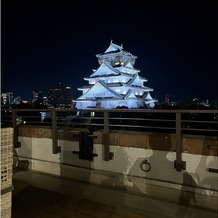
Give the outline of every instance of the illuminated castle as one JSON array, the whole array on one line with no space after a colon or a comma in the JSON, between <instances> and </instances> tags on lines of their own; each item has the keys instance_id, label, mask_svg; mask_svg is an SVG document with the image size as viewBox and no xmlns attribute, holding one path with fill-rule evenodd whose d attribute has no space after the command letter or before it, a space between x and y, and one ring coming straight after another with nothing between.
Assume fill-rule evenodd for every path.
<instances>
[{"instance_id":1,"label":"illuminated castle","mask_svg":"<svg viewBox=\"0 0 218 218\"><path fill-rule=\"evenodd\" d=\"M100 65L89 77L84 78L84 80L88 81L88 85L78 88L78 90L82 91L82 95L74 101L76 103L75 107L78 109L93 108L101 108L110 109L119 107L136 108L140 108L144 107L153 108L155 105L156 100L151 97L150 93L154 89L144 86L144 82L147 82L147 79L140 77L139 74L140 70L134 68L135 61L137 57L128 52L124 50L122 45L120 46L115 44L111 41L110 45L104 53L98 54L96 56Z\"/></svg>"}]
</instances>

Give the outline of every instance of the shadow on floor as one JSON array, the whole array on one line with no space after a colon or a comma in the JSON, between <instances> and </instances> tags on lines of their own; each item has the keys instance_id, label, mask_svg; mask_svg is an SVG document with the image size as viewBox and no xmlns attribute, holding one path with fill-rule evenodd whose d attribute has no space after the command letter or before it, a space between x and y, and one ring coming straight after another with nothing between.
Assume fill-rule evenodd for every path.
<instances>
[{"instance_id":1,"label":"shadow on floor","mask_svg":"<svg viewBox=\"0 0 218 218\"><path fill-rule=\"evenodd\" d=\"M102 203L96 202L81 198L75 198L71 195L69 195L53 191L48 190L33 186L29 185L24 188L19 192L13 195L12 204L12 218L31 218L29 217L37 218L67 218L71 217L75 218L98 217L100 218L105 217L112 217L116 218L120 217L127 218L141 218L146 216L140 215L130 211L129 212L127 208L110 206Z\"/></svg>"}]
</instances>

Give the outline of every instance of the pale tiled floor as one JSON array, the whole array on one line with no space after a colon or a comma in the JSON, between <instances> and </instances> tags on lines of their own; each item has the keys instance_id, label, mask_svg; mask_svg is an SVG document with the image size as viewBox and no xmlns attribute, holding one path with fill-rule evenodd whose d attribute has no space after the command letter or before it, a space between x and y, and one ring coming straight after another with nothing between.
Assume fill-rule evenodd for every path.
<instances>
[{"instance_id":1,"label":"pale tiled floor","mask_svg":"<svg viewBox=\"0 0 218 218\"><path fill-rule=\"evenodd\" d=\"M127 208L127 211L135 212L143 217L147 218L192 218L196 217L201 218L217 218L217 211L213 210L208 210L197 207L191 206L186 206L180 205L167 201L159 200L156 198L149 198L145 196L135 194L119 190L104 188L99 186L76 181L71 179L66 179L51 175L37 172L33 171L23 171L17 172L13 175L13 184L14 186L13 195L20 192L24 188L29 185L66 194L70 194L76 198L80 198L102 203L106 205L112 206L123 207ZM115 217L111 215L110 217ZM166 194L167 196L167 189Z\"/></svg>"}]
</instances>

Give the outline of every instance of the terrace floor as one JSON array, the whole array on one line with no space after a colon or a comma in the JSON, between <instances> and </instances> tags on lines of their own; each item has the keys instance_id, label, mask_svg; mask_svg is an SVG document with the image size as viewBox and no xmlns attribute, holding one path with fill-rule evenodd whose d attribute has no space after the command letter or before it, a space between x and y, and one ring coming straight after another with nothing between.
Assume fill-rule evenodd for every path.
<instances>
[{"instance_id":1,"label":"terrace floor","mask_svg":"<svg viewBox=\"0 0 218 218\"><path fill-rule=\"evenodd\" d=\"M13 174L13 183L14 189L12 193L12 218L59 218L64 217L69 218L89 218L93 217L106 218L168 218L176 217L175 218L195 217L202 218L208 217L213 218L217 218L217 211L201 209L197 207L180 205L167 201L157 199L153 199L148 197L127 192L123 190L118 190L100 187L99 186L61 177L29 170L30 171L21 171Z\"/></svg>"}]
</instances>

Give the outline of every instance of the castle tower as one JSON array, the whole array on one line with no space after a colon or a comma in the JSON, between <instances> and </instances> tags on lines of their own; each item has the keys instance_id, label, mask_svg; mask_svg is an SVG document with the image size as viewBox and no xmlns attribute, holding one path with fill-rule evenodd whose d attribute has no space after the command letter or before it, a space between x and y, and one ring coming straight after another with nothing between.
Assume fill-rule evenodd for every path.
<instances>
[{"instance_id":1,"label":"castle tower","mask_svg":"<svg viewBox=\"0 0 218 218\"><path fill-rule=\"evenodd\" d=\"M82 91L82 95L74 101L76 103L75 107L78 109L93 108L101 108L110 109L119 107L134 108L140 108L144 107L153 108L155 105L156 100L151 97L150 93L153 89L143 85L148 80L140 76L139 77L140 70L134 68L135 61L137 57L128 52L124 50L122 45L120 46L115 44L111 41L109 46L104 53L98 54L95 56L98 58L98 62L100 66L88 77L84 78L88 83L88 85L78 88L78 90Z\"/></svg>"}]
</instances>

